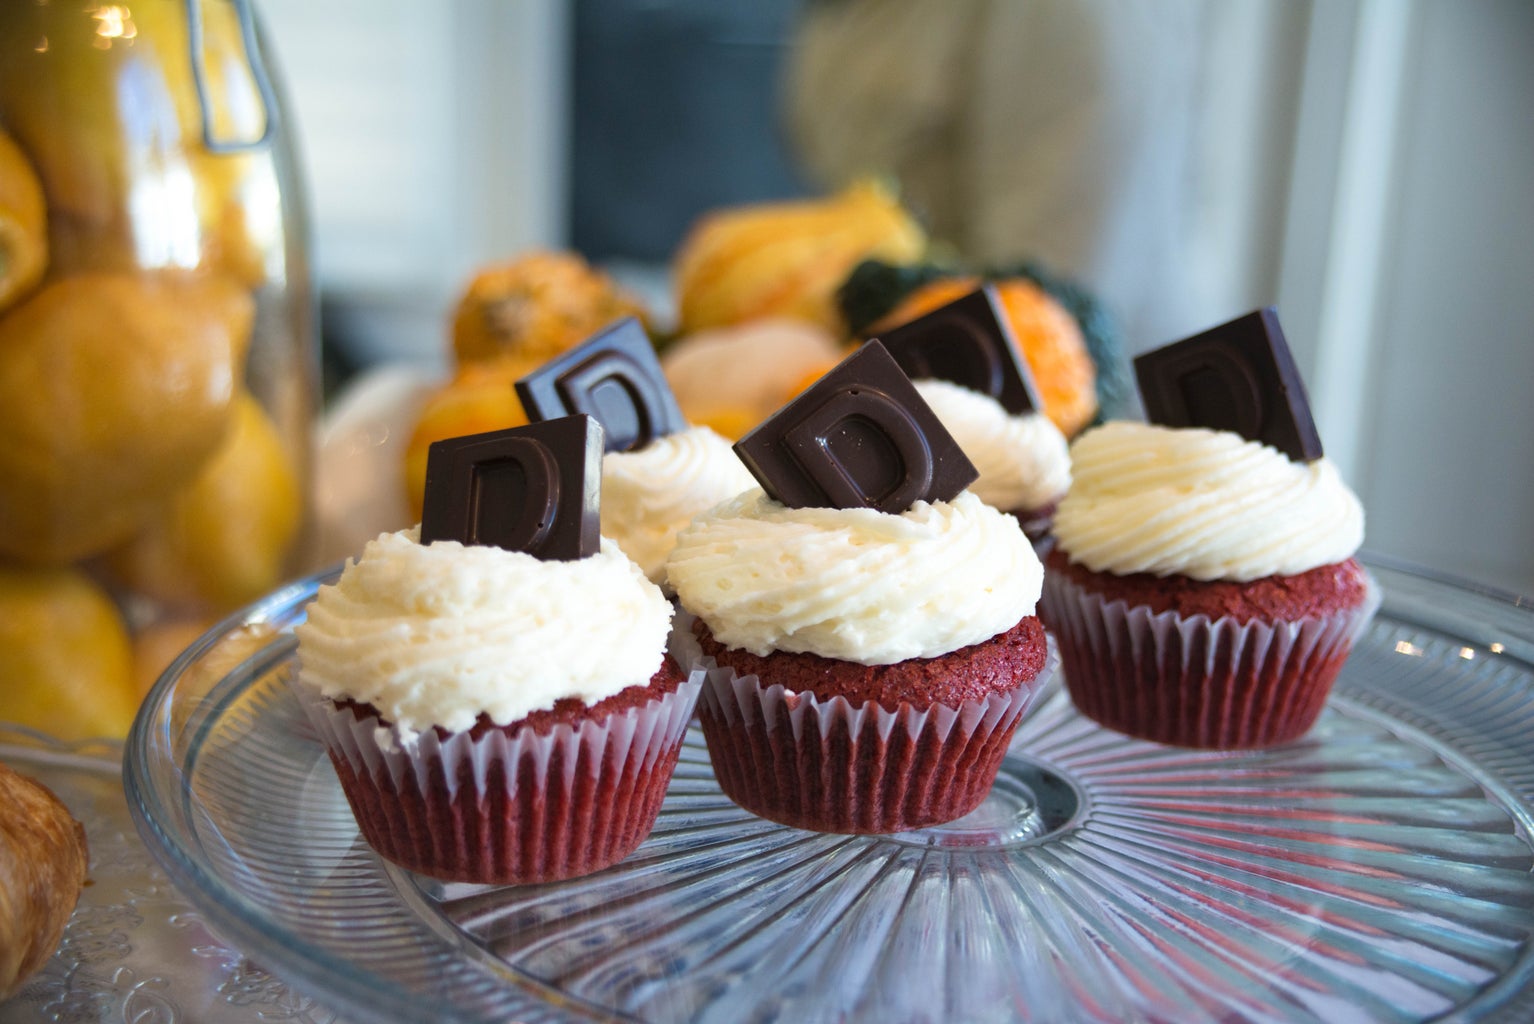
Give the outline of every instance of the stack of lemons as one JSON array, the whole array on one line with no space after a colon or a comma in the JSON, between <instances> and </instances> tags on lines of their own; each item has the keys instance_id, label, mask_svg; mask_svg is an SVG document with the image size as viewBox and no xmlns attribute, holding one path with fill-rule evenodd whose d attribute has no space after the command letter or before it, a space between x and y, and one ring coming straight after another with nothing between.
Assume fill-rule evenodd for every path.
<instances>
[{"instance_id":1,"label":"stack of lemons","mask_svg":"<svg viewBox=\"0 0 1534 1024\"><path fill-rule=\"evenodd\" d=\"M124 735L146 685L175 651L216 616L279 583L299 532L303 505L299 472L281 429L245 384L259 290L281 231L259 213L269 205L275 170L263 154L214 155L204 147L182 4L154 0L131 6L9 4L0 9L0 440L0 717L67 738ZM216 126L227 133L260 129L259 107L229 5L210 5L204 45Z\"/></svg>"}]
</instances>

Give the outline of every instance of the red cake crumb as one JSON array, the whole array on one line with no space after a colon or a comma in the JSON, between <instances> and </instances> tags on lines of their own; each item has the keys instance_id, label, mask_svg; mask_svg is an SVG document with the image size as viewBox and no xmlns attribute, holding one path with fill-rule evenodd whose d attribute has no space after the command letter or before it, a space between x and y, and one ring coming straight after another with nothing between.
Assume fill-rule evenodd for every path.
<instances>
[{"instance_id":1,"label":"red cake crumb","mask_svg":"<svg viewBox=\"0 0 1534 1024\"><path fill-rule=\"evenodd\" d=\"M1110 601L1123 600L1126 604L1149 606L1154 612L1173 611L1186 617L1202 614L1214 620L1226 615L1237 621L1291 621L1330 614L1362 603L1368 590L1367 575L1356 559L1319 567L1296 575L1266 577L1251 581L1202 581L1179 575L1161 576L1145 573L1122 575L1093 571L1071 561L1058 546L1045 559L1046 572L1063 574L1081 587Z\"/></svg>"},{"instance_id":2,"label":"red cake crumb","mask_svg":"<svg viewBox=\"0 0 1534 1024\"><path fill-rule=\"evenodd\" d=\"M939 703L954 707L968 700L980 701L995 693L1008 691L1036 677L1044 666L1047 648L1044 628L1039 618L1027 615L1012 628L985 641L934 658L909 660L887 665L869 666L809 653L773 652L763 657L720 644L700 618L692 626L705 654L740 675L758 675L767 685L780 684L792 692L812 692L824 700L840 694L856 707L872 700L891 712L904 702L921 711Z\"/></svg>"}]
</instances>

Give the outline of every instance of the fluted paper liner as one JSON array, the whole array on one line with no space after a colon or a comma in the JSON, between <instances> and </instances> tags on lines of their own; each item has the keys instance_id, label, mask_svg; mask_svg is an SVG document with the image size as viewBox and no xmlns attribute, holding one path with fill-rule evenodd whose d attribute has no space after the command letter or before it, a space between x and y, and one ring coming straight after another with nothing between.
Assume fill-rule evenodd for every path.
<instances>
[{"instance_id":1,"label":"fluted paper liner","mask_svg":"<svg viewBox=\"0 0 1534 1024\"><path fill-rule=\"evenodd\" d=\"M294 685L312 724L329 753L364 839L383 857L409 869L452 881L505 884L552 881L587 874L614 864L634 850L653 828L701 687L702 672L698 670L663 698L598 719L556 725L542 736L530 728L457 732L442 738L433 728L406 736L374 714L362 718L298 683Z\"/></svg>"},{"instance_id":2,"label":"fluted paper liner","mask_svg":"<svg viewBox=\"0 0 1534 1024\"><path fill-rule=\"evenodd\" d=\"M781 684L765 684L755 675L739 675L703 656L686 620L680 615L671 650L680 663L707 671L697 709L716 778L727 796L746 810L779 823L815 831L866 834L894 833L952 821L974 810L988 794L1018 723L1057 667L1058 657L1052 644L1044 666L1035 678L982 701L966 701L956 707L936 703L924 711L904 702L893 712L872 701L856 706L840 695L824 700L809 692L790 692Z\"/></svg>"},{"instance_id":3,"label":"fluted paper liner","mask_svg":"<svg viewBox=\"0 0 1534 1024\"><path fill-rule=\"evenodd\" d=\"M1285 622L1251 621L1243 624L1230 617L1189 616L1102 598L1059 573L1045 573L1043 603L1060 648L1066 686L1077 709L1100 724L1135 737L1178 746L1219 749L1246 749L1287 743L1302 737L1316 721L1351 647L1379 606L1382 594L1370 577L1365 601L1332 614Z\"/></svg>"}]
</instances>

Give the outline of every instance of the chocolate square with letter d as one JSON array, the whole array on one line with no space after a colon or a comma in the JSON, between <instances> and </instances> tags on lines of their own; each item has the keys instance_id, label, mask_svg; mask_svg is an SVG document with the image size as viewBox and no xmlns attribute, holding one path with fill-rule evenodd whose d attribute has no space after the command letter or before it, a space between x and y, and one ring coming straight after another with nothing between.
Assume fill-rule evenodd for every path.
<instances>
[{"instance_id":1,"label":"chocolate square with letter d","mask_svg":"<svg viewBox=\"0 0 1534 1024\"><path fill-rule=\"evenodd\" d=\"M911 379L931 378L947 381L993 398L1010 414L1016 416L1043 410L1031 373L1021 356L992 285L987 284L951 303L879 335L879 339Z\"/></svg>"},{"instance_id":2,"label":"chocolate square with letter d","mask_svg":"<svg viewBox=\"0 0 1534 1024\"><path fill-rule=\"evenodd\" d=\"M644 329L635 318L626 318L545 364L516 382L515 388L529 419L536 422L581 413L593 416L604 428L606 451L627 451L642 447L656 438L685 429L687 425Z\"/></svg>"},{"instance_id":3,"label":"chocolate square with letter d","mask_svg":"<svg viewBox=\"0 0 1534 1024\"><path fill-rule=\"evenodd\" d=\"M1135 357L1135 371L1147 417L1151 423L1174 427L1200 427L1234 432L1249 440L1274 447L1295 461L1314 461L1324 454L1302 381L1274 311L1266 307L1202 333Z\"/></svg>"},{"instance_id":4,"label":"chocolate square with letter d","mask_svg":"<svg viewBox=\"0 0 1534 1024\"><path fill-rule=\"evenodd\" d=\"M873 508L890 514L904 511L917 501L951 500L977 478L978 472L882 344L872 339L734 445L734 450L770 496L789 507Z\"/></svg>"},{"instance_id":5,"label":"chocolate square with letter d","mask_svg":"<svg viewBox=\"0 0 1534 1024\"><path fill-rule=\"evenodd\" d=\"M599 512L603 431L594 417L576 415L525 426L438 441L429 446L420 543L447 540L524 552L544 560L577 560L596 553L600 545Z\"/></svg>"}]
</instances>

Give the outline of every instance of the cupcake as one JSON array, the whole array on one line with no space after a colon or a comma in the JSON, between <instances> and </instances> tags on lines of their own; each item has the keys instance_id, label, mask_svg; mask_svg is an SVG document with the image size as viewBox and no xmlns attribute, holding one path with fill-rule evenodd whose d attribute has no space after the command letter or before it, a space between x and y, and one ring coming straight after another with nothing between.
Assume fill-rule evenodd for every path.
<instances>
[{"instance_id":1,"label":"cupcake","mask_svg":"<svg viewBox=\"0 0 1534 1024\"><path fill-rule=\"evenodd\" d=\"M916 379L913 385L977 467L979 476L970 489L982 501L1016 517L1029 539L1041 544L1049 534L1056 506L1071 484L1071 464L1067 440L1050 419L1035 411L1013 416L991 397L941 379Z\"/></svg>"},{"instance_id":2,"label":"cupcake","mask_svg":"<svg viewBox=\"0 0 1534 1024\"><path fill-rule=\"evenodd\" d=\"M594 521L600 428L586 416L434 444L431 466L461 471L429 474L427 509L421 526L375 538L332 585L320 588L297 635L300 669L294 685L335 769L364 839L384 858L411 870L451 881L506 884L568 879L607 867L630 853L650 832L671 775L699 687L664 651L672 610L666 597L612 541L597 539ZM484 542L496 534L524 539L518 549Z\"/></svg>"},{"instance_id":3,"label":"cupcake","mask_svg":"<svg viewBox=\"0 0 1534 1024\"><path fill-rule=\"evenodd\" d=\"M708 671L698 712L717 780L730 799L757 815L795 827L842 833L889 833L943 823L972 811L988 793L1017 723L1048 678L1049 645L1035 611L1043 568L1016 520L964 490L975 471L878 342L870 342L736 446L763 485L699 515L680 535L666 568L683 609L697 618L673 648L701 658Z\"/></svg>"},{"instance_id":4,"label":"cupcake","mask_svg":"<svg viewBox=\"0 0 1534 1024\"><path fill-rule=\"evenodd\" d=\"M709 427L687 425L646 334L636 319L618 323L518 381L515 388L532 423L576 413L592 414L603 426L606 452L602 461L602 495L601 530L655 582L665 585L664 564L679 531L698 513L753 486L754 480L731 449L730 443Z\"/></svg>"},{"instance_id":5,"label":"cupcake","mask_svg":"<svg viewBox=\"0 0 1534 1024\"><path fill-rule=\"evenodd\" d=\"M880 335L880 340L912 380L921 396L976 467L979 476L969 488L986 503L1016 516L1030 539L1041 545L1047 536L1055 507L1070 485L1071 475L1067 439L1045 414L1031 373L1021 357L991 285L986 285L953 302Z\"/></svg>"},{"instance_id":6,"label":"cupcake","mask_svg":"<svg viewBox=\"0 0 1534 1024\"><path fill-rule=\"evenodd\" d=\"M603 456L601 530L656 583L667 586L664 567L680 530L702 511L755 486L755 481L734 453L729 441L707 426L689 426L627 451L609 451Z\"/></svg>"},{"instance_id":7,"label":"cupcake","mask_svg":"<svg viewBox=\"0 0 1534 1024\"><path fill-rule=\"evenodd\" d=\"M1297 740L1314 724L1354 640L1379 604L1378 589L1355 557L1365 530L1362 506L1319 447L1298 377L1272 310L1264 310L1136 360L1147 413L1168 423L1111 422L1085 432L1070 446L1074 482L1057 510L1044 587L1043 615L1057 637L1070 696L1081 713L1121 733L1166 744L1221 749L1263 747Z\"/></svg>"}]
</instances>

